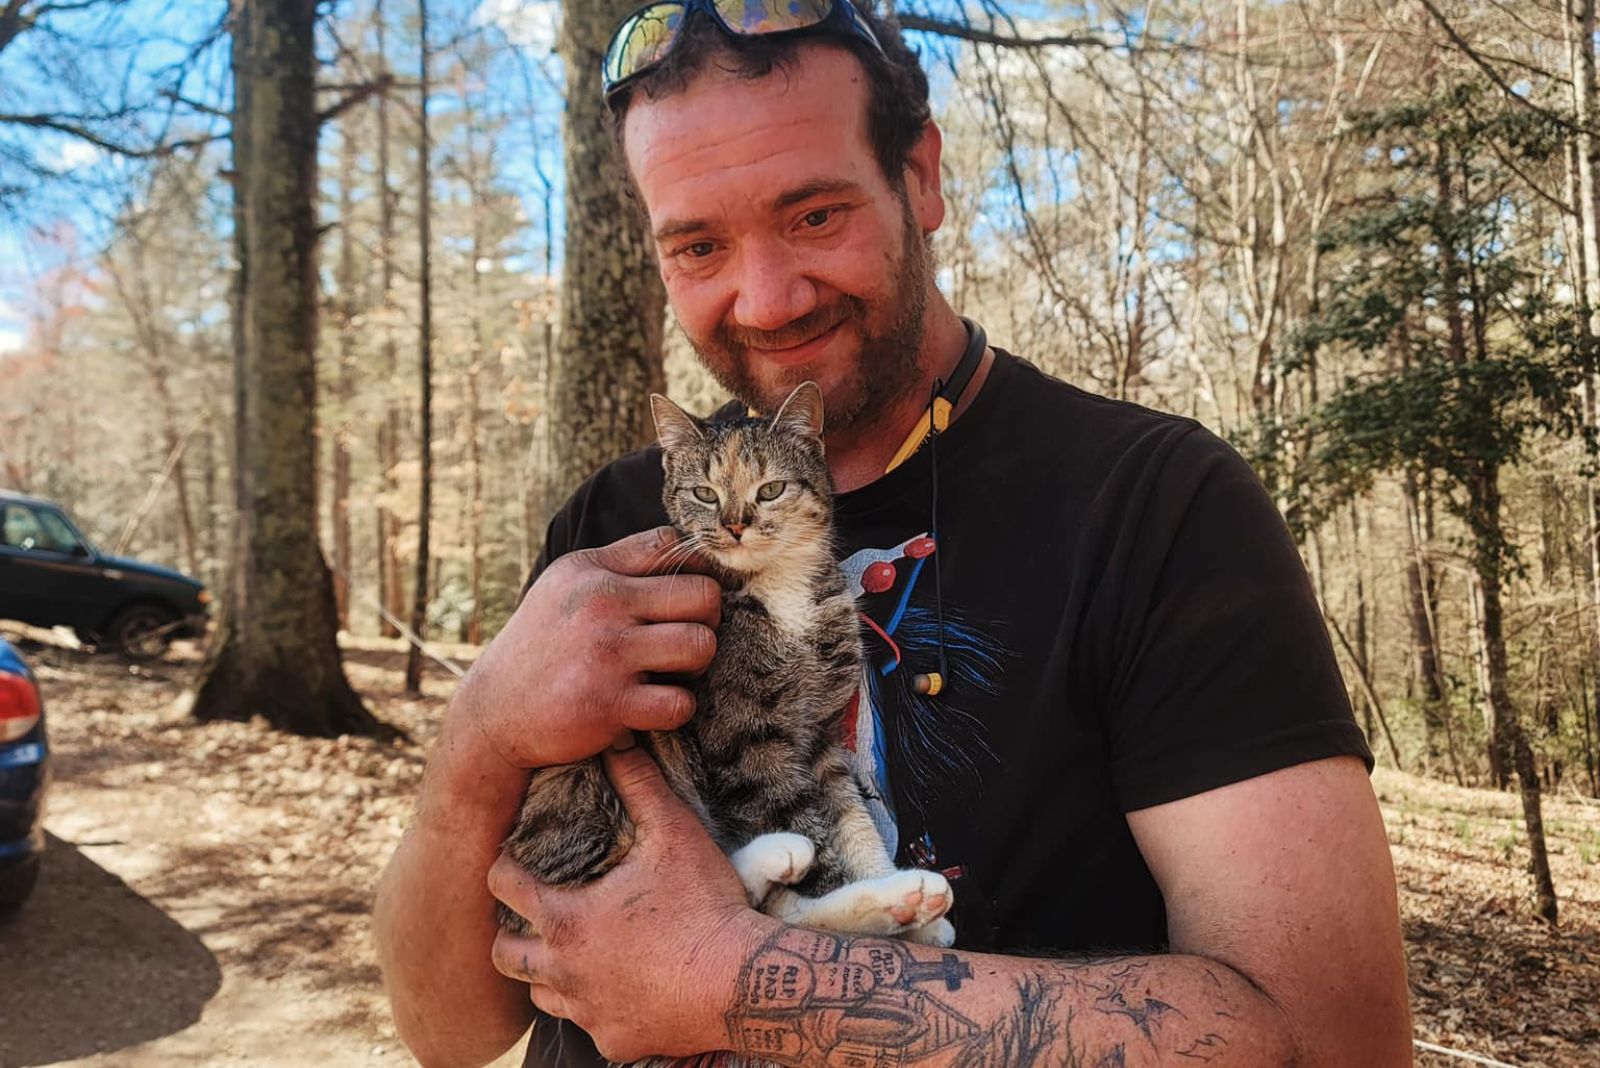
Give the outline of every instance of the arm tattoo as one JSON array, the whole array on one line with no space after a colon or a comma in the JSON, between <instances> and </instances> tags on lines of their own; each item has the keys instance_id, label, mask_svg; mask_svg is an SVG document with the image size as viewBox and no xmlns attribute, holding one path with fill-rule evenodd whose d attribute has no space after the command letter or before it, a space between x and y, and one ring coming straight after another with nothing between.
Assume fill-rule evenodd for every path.
<instances>
[{"instance_id":1,"label":"arm tattoo","mask_svg":"<svg viewBox=\"0 0 1600 1068\"><path fill-rule=\"evenodd\" d=\"M970 968L951 953L938 962L917 962L900 943L872 940L858 946L847 938L791 927L770 939L753 957L743 972L738 998L728 1015L728 1029L738 1050L784 1065L798 1066L819 1058L846 1068L886 1068L954 1047L972 1047L982 1043L980 1026L933 997L927 989L936 986L953 992L973 976Z\"/></svg>"},{"instance_id":2,"label":"arm tattoo","mask_svg":"<svg viewBox=\"0 0 1600 1068\"><path fill-rule=\"evenodd\" d=\"M919 960L905 943L787 928L766 941L746 964L726 1023L736 1052L789 1068L914 1068L1123 1068L1128 1051L1124 1042L1090 1040L1073 1035L1081 1013L1122 1019L1137 1033L1133 1041L1175 1056L1174 1063L1202 1063L1221 1055L1228 1043L1223 1034L1168 1026L1188 1017L1174 1005L1149 995L1144 962L1126 961L1107 974L1091 977L1083 967L1054 961L1014 979L1012 994L982 1023L956 1005L973 980L973 968L955 953L944 952L935 960Z\"/></svg>"}]
</instances>

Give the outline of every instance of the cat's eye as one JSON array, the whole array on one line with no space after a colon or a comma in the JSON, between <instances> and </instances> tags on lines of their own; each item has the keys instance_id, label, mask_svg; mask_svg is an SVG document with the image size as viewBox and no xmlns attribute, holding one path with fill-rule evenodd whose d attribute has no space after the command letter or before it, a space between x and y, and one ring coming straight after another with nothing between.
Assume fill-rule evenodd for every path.
<instances>
[{"instance_id":1,"label":"cat's eye","mask_svg":"<svg viewBox=\"0 0 1600 1068\"><path fill-rule=\"evenodd\" d=\"M714 505L719 502L719 498L715 490L711 487L702 485L693 488L693 494L696 499L704 503Z\"/></svg>"},{"instance_id":2,"label":"cat's eye","mask_svg":"<svg viewBox=\"0 0 1600 1068\"><path fill-rule=\"evenodd\" d=\"M786 481L772 481L762 485L757 491L757 499L764 502L773 500L780 496L786 487Z\"/></svg>"}]
</instances>

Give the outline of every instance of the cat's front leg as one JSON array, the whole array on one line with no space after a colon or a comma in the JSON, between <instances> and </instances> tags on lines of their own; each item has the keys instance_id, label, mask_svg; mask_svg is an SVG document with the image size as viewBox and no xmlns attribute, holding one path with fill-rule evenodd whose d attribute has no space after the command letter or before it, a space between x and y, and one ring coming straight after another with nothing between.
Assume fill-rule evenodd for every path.
<instances>
[{"instance_id":1,"label":"cat's front leg","mask_svg":"<svg viewBox=\"0 0 1600 1068\"><path fill-rule=\"evenodd\" d=\"M794 884L806 876L815 858L815 849L812 843L802 835L785 832L774 832L757 836L732 854L729 859L745 888L752 907L760 908L775 886Z\"/></svg>"},{"instance_id":2,"label":"cat's front leg","mask_svg":"<svg viewBox=\"0 0 1600 1068\"><path fill-rule=\"evenodd\" d=\"M945 877L936 872L911 869L880 877L855 881L815 899L787 889L778 890L767 903L766 912L793 924L842 933L901 937L926 944L948 946L954 942L954 927L943 918L953 903L953 894Z\"/></svg>"}]
</instances>

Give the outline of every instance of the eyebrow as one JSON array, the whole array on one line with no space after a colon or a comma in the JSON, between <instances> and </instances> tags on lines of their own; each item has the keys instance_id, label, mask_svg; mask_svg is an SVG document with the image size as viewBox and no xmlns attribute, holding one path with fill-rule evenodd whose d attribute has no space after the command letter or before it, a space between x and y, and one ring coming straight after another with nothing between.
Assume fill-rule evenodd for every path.
<instances>
[{"instance_id":1,"label":"eyebrow","mask_svg":"<svg viewBox=\"0 0 1600 1068\"><path fill-rule=\"evenodd\" d=\"M778 212L819 196L859 191L859 184L848 179L838 178L834 179L816 179L784 191L771 201L771 211ZM663 243L690 234L711 229L710 221L702 219L688 219L665 223L654 232L656 242Z\"/></svg>"},{"instance_id":2,"label":"eyebrow","mask_svg":"<svg viewBox=\"0 0 1600 1068\"><path fill-rule=\"evenodd\" d=\"M848 179L816 179L784 192L774 199L772 207L776 211L780 211L819 196L854 191L859 189L858 184Z\"/></svg>"}]
</instances>

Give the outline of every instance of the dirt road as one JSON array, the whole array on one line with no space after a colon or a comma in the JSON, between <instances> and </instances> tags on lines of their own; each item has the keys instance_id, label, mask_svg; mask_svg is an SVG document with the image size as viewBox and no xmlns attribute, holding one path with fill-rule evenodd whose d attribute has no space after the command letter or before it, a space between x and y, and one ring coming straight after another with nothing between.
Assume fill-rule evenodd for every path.
<instances>
[{"instance_id":1,"label":"dirt road","mask_svg":"<svg viewBox=\"0 0 1600 1068\"><path fill-rule=\"evenodd\" d=\"M147 668L30 643L24 647L45 691L56 773L46 820L51 836L39 890L21 915L0 930L0 1068L66 1063L95 1068L386 1066L414 1064L394 1034L369 945L369 908L376 876L399 836L448 685L448 676L426 678L424 699L409 701L399 693L401 658L388 652L350 652L349 673L380 715L410 732L414 743L390 747L363 741L286 739L249 724L191 725L174 704L196 663L176 656Z\"/></svg>"}]
</instances>

